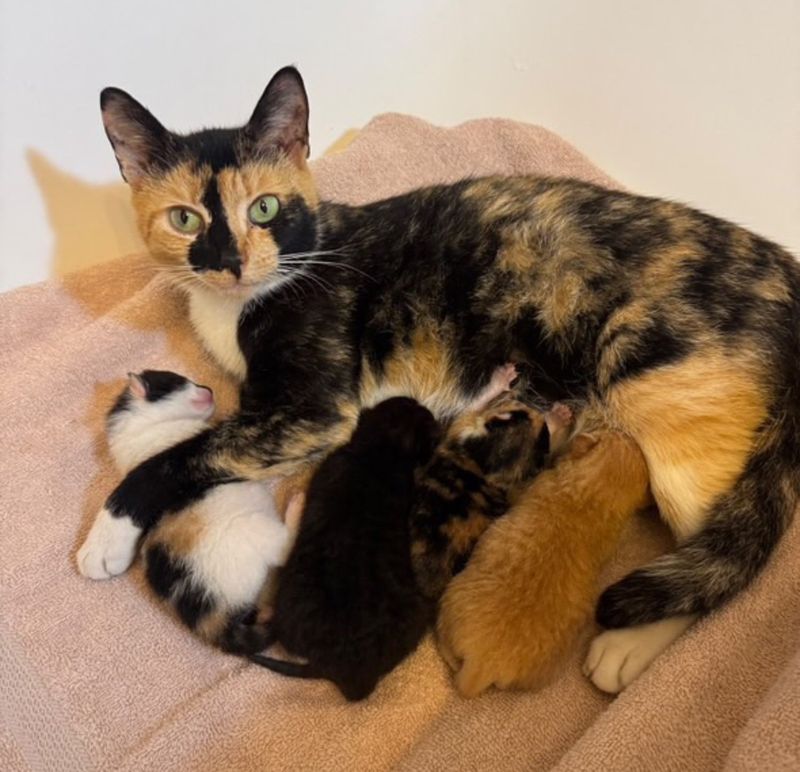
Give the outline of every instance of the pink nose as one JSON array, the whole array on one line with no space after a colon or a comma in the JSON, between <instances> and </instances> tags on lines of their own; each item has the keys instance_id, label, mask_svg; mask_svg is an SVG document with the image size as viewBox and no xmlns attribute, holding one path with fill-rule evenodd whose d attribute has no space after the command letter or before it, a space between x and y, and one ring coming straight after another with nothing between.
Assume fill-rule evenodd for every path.
<instances>
[{"instance_id":1,"label":"pink nose","mask_svg":"<svg viewBox=\"0 0 800 772\"><path fill-rule=\"evenodd\" d=\"M209 389L205 387L198 387L196 392L192 399L192 404L199 408L207 408L213 404L213 392Z\"/></svg>"}]
</instances>

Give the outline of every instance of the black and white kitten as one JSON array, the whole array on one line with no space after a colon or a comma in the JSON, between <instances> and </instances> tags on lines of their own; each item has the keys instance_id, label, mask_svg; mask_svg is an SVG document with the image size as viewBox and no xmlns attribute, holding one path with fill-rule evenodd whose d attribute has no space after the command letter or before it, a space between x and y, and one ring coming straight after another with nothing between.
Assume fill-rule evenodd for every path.
<instances>
[{"instance_id":1,"label":"black and white kitten","mask_svg":"<svg viewBox=\"0 0 800 772\"><path fill-rule=\"evenodd\" d=\"M290 531L280 518L270 489L263 483L246 481L224 484L213 489L187 509L167 516L146 536L142 548L147 580L154 591L173 608L180 620L204 640L227 651L245 653L261 650L265 639L264 621L269 614L266 583L271 570L283 563L291 543ZM172 372L149 370L130 375L129 384L110 412L106 423L110 452L122 474L160 452L208 430L215 407L212 391ZM78 553L79 566L84 573L92 572L91 557L83 548Z\"/></svg>"}]
</instances>

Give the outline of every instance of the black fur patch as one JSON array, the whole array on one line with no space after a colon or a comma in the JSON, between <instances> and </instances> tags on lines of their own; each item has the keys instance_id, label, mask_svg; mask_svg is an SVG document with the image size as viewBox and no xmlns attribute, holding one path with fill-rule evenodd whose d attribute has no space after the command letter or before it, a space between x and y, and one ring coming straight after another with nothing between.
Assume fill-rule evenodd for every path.
<instances>
[{"instance_id":1,"label":"black fur patch","mask_svg":"<svg viewBox=\"0 0 800 772\"><path fill-rule=\"evenodd\" d=\"M147 580L152 589L163 599L169 599L178 583L186 578L186 571L182 564L173 560L167 551L161 546L156 544L147 549L146 562L146 574Z\"/></svg>"},{"instance_id":2,"label":"black fur patch","mask_svg":"<svg viewBox=\"0 0 800 772\"><path fill-rule=\"evenodd\" d=\"M241 278L241 259L232 233L229 227L218 189L216 177L212 177L208 184L203 197L203 204L211 214L212 220L210 227L194 239L189 250L189 262L197 271L210 270L220 271L229 269L237 278Z\"/></svg>"},{"instance_id":3,"label":"black fur patch","mask_svg":"<svg viewBox=\"0 0 800 772\"><path fill-rule=\"evenodd\" d=\"M315 223L315 217L303 199L298 196L292 196L282 206L280 211L273 221L267 223L261 227L269 228L271 234L278 246L281 254L292 254L307 251L310 244L314 243L316 230ZM309 260L316 260L321 258L310 257Z\"/></svg>"},{"instance_id":4,"label":"black fur patch","mask_svg":"<svg viewBox=\"0 0 800 772\"><path fill-rule=\"evenodd\" d=\"M203 464L203 452L212 434L211 430L207 430L147 460L130 472L109 498L106 504L113 516L129 516L135 525L147 531L163 514L178 511L200 498L209 488L218 483L234 481L230 477ZM154 479L162 480L158 486L153 484Z\"/></svg>"},{"instance_id":5,"label":"black fur patch","mask_svg":"<svg viewBox=\"0 0 800 772\"><path fill-rule=\"evenodd\" d=\"M678 361L690 353L693 347L690 338L684 338L681 330L674 330L659 316L653 316L644 329L637 332L635 345L632 351L628 351L623 360L614 371L609 379L611 384Z\"/></svg>"},{"instance_id":6,"label":"black fur patch","mask_svg":"<svg viewBox=\"0 0 800 772\"><path fill-rule=\"evenodd\" d=\"M187 385L188 379L171 371L144 370L139 375L144 382L146 387L146 399L150 402L155 402L166 397Z\"/></svg>"}]
</instances>

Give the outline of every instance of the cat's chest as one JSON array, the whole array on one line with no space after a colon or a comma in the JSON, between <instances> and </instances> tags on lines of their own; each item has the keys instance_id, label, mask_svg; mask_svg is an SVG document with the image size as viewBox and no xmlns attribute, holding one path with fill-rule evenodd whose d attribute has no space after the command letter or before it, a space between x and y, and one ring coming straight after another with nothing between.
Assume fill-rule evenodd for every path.
<instances>
[{"instance_id":1,"label":"cat's chest","mask_svg":"<svg viewBox=\"0 0 800 772\"><path fill-rule=\"evenodd\" d=\"M247 364L238 342L238 323L245 301L237 298L226 298L199 288L193 288L189 294L189 314L192 325L204 348L210 353L220 366L240 380L244 380L247 373Z\"/></svg>"}]
</instances>

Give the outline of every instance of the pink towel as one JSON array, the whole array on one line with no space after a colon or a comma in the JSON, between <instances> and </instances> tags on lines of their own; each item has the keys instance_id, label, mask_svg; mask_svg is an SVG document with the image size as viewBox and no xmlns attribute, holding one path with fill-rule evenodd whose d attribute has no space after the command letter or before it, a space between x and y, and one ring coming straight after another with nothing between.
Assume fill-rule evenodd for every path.
<instances>
[{"instance_id":1,"label":"pink towel","mask_svg":"<svg viewBox=\"0 0 800 772\"><path fill-rule=\"evenodd\" d=\"M144 587L140 567L109 582L92 582L77 575L73 556L95 512L116 481L103 439L103 417L128 370L149 367L172 368L213 386L226 410L235 404L235 387L203 356L189 329L182 298L152 275L145 257L130 257L0 297L1 353L0 445L3 453L0 516L0 767L4 769L101 770L450 770L581 769L771 770L800 768L800 538L795 524L753 588L695 627L664 654L642 678L615 700L599 692L579 673L579 651L558 680L539 693L491 693L473 702L458 697L431 641L381 683L371 700L348 706L329 683L288 680L204 647L166 614ZM346 152L314 163L322 195L342 201L363 202L425 184L490 173L530 173L574 176L611 186L615 183L562 140L543 129L502 120L478 120L445 130L406 116L386 115L372 120ZM633 523L605 581L667 549L670 541L660 524L644 516Z\"/></svg>"}]
</instances>

